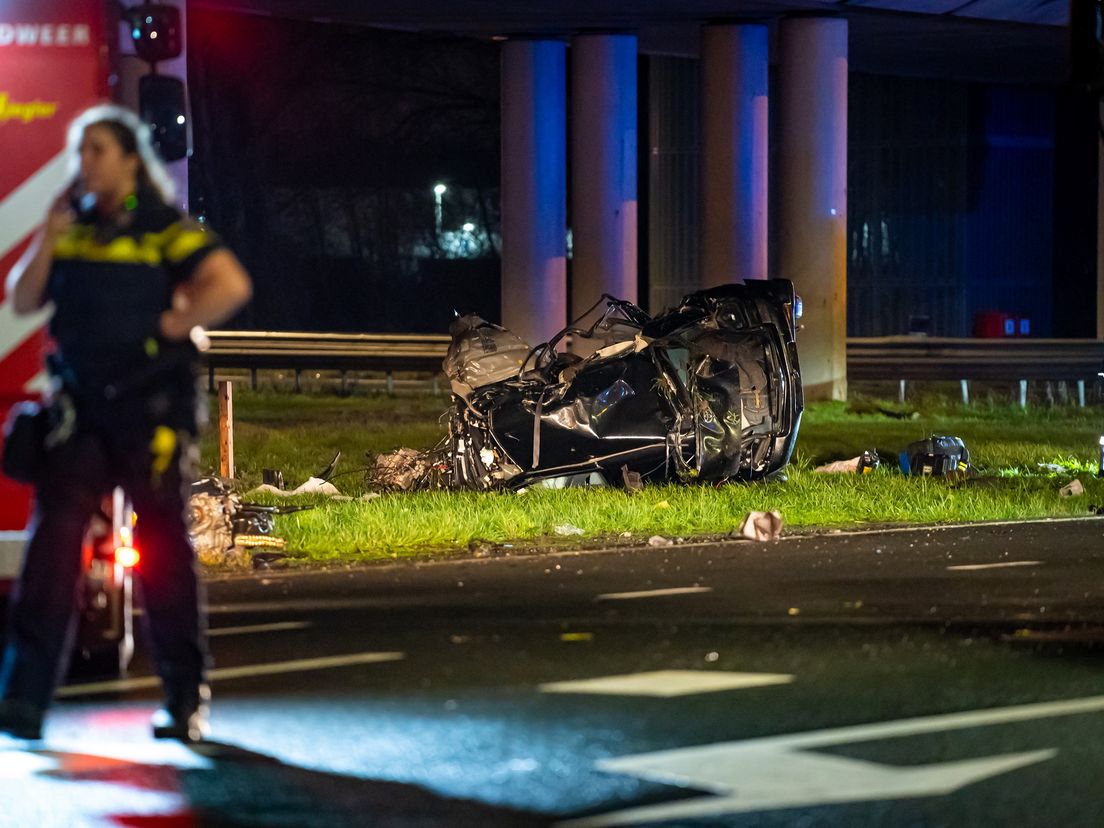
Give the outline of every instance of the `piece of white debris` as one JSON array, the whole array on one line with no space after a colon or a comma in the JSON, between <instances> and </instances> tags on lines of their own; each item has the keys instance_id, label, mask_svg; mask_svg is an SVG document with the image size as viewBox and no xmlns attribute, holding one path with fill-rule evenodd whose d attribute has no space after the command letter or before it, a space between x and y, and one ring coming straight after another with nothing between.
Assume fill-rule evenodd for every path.
<instances>
[{"instance_id":1,"label":"piece of white debris","mask_svg":"<svg viewBox=\"0 0 1104 828\"><path fill-rule=\"evenodd\" d=\"M738 531L740 535L753 541L766 541L775 540L780 536L783 524L782 515L777 511L766 512L760 511L753 511L746 516Z\"/></svg>"}]
</instances>

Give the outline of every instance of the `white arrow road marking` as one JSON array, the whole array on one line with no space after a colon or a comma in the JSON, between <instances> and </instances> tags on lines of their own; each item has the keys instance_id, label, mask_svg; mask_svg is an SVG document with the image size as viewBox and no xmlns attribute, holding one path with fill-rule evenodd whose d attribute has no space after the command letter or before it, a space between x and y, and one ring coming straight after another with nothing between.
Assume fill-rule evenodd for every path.
<instances>
[{"instance_id":1,"label":"white arrow road marking","mask_svg":"<svg viewBox=\"0 0 1104 828\"><path fill-rule=\"evenodd\" d=\"M1104 696L963 712L650 753L602 761L597 765L600 770L631 775L651 781L711 791L718 795L623 810L559 823L572 828L589 828L756 811L898 798L944 795L981 780L1054 758L1058 751L1051 749L910 767L892 766L841 757L811 754L803 751L824 747L1104 711Z\"/></svg>"},{"instance_id":2,"label":"white arrow road marking","mask_svg":"<svg viewBox=\"0 0 1104 828\"><path fill-rule=\"evenodd\" d=\"M682 587L630 592L599 594L595 599L596 601L611 600L626 600L703 593L712 592L712 587L696 586Z\"/></svg>"},{"instance_id":3,"label":"white arrow road marking","mask_svg":"<svg viewBox=\"0 0 1104 828\"><path fill-rule=\"evenodd\" d=\"M786 674L752 673L694 670L665 670L633 674L609 676L590 679L547 683L540 685L540 691L548 693L599 694L632 696L675 697L694 694L791 683L795 676Z\"/></svg>"},{"instance_id":4,"label":"white arrow road marking","mask_svg":"<svg viewBox=\"0 0 1104 828\"><path fill-rule=\"evenodd\" d=\"M829 804L944 795L981 780L1053 758L1058 753L1054 749L913 767L897 767L844 758L786 751L752 750L732 752L726 756L686 757L683 770L692 776L671 775L669 766L616 766L623 772L660 782L679 780L696 788L712 789L721 796L692 799L619 811L591 818L561 822L559 826L610 826ZM612 770L615 763L603 763L603 769Z\"/></svg>"},{"instance_id":5,"label":"white arrow road marking","mask_svg":"<svg viewBox=\"0 0 1104 828\"><path fill-rule=\"evenodd\" d=\"M1024 561L1012 561L984 564L964 565L946 566L947 571L974 571L994 569L1041 565L1042 561L1032 560L1026 560Z\"/></svg>"},{"instance_id":6,"label":"white arrow road marking","mask_svg":"<svg viewBox=\"0 0 1104 828\"><path fill-rule=\"evenodd\" d=\"M405 652L366 652L357 654L280 662L229 668L220 668L209 671L208 679L213 682L241 678L345 667L401 660L405 658ZM160 687L160 680L156 675L118 680L70 685L59 689L55 695L59 697L67 697Z\"/></svg>"}]
</instances>

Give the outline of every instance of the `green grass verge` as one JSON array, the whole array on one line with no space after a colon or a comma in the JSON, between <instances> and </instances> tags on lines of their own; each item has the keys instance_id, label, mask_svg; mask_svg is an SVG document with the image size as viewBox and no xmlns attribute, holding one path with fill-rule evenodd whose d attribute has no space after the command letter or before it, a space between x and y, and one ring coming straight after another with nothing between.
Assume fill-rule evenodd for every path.
<instances>
[{"instance_id":1,"label":"green grass verge","mask_svg":"<svg viewBox=\"0 0 1104 828\"><path fill-rule=\"evenodd\" d=\"M670 485L650 487L635 496L616 489L530 490L521 495L437 492L385 495L370 501L337 502L318 497L297 499L315 507L279 518L278 527L293 557L311 561L348 561L448 552L478 544L507 544L526 548L580 543L580 536L557 536L556 527L565 524L583 530L583 538L638 543L653 535L682 538L725 534L737 527L747 511L778 509L790 529L921 523L926 524L1086 515L1090 505L1104 503L1104 482L1092 476L1097 441L1104 427L1101 409L1052 408L1027 410L1001 406L966 408L932 399L917 419L900 419L878 412L899 408L873 402L817 404L807 410L788 482L712 487ZM427 395L351 397L261 394L239 394L235 402L238 475L246 487L259 483L261 468L282 468L290 488L323 466L338 449L344 456L335 485L354 497L364 492L365 451L375 453L406 445L421 448L433 445L441 431L438 419L448 400ZM864 476L815 474L811 469L820 462L855 456L866 448L877 448L884 458L894 457L908 443L935 432L963 437L984 477L963 483L905 477L889 467ZM1057 490L1076 475L1087 492L1080 498L1059 498ZM216 465L217 447L211 434L204 442L204 460L209 469ZM1047 473L1038 464L1065 464L1071 472Z\"/></svg>"}]
</instances>

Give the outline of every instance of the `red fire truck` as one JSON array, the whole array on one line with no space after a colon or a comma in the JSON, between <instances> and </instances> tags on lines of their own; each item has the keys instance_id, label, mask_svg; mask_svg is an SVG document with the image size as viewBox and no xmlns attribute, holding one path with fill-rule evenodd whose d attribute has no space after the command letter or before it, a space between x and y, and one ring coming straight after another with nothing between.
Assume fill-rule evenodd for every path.
<instances>
[{"instance_id":1,"label":"red fire truck","mask_svg":"<svg viewBox=\"0 0 1104 828\"><path fill-rule=\"evenodd\" d=\"M0 3L0 305L0 419L18 401L36 398L46 385L41 362L47 342L43 329L48 313L16 318L4 293L2 281L29 243L53 197L66 185L69 173L63 150L68 123L83 109L109 98L109 8L105 0L8 0ZM124 494L118 491L105 506L103 520L95 520L85 550L85 575L81 588L81 617L76 650L78 661L101 672L125 667L132 649L130 600L131 570L137 556L131 538L133 523ZM30 489L0 475L0 601L10 590L19 568L31 499Z\"/></svg>"}]
</instances>

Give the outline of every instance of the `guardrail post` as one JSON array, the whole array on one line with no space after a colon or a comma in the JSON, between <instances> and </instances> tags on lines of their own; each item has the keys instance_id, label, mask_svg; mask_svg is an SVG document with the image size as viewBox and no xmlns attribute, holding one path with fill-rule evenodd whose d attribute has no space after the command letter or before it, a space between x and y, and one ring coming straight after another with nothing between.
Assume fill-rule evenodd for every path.
<instances>
[{"instance_id":1,"label":"guardrail post","mask_svg":"<svg viewBox=\"0 0 1104 828\"><path fill-rule=\"evenodd\" d=\"M348 392L347 391L347 371L343 370L340 373L340 392L341 396L346 396Z\"/></svg>"},{"instance_id":2,"label":"guardrail post","mask_svg":"<svg viewBox=\"0 0 1104 828\"><path fill-rule=\"evenodd\" d=\"M219 442L220 476L227 479L232 479L235 473L234 464L233 423L233 399L232 382L223 380L218 383L219 413Z\"/></svg>"},{"instance_id":3,"label":"guardrail post","mask_svg":"<svg viewBox=\"0 0 1104 828\"><path fill-rule=\"evenodd\" d=\"M1019 382L1019 403L1021 408L1026 408L1027 406L1028 380L1022 378Z\"/></svg>"},{"instance_id":4,"label":"guardrail post","mask_svg":"<svg viewBox=\"0 0 1104 828\"><path fill-rule=\"evenodd\" d=\"M393 371L386 371L386 390L388 394L394 394L394 386Z\"/></svg>"},{"instance_id":5,"label":"guardrail post","mask_svg":"<svg viewBox=\"0 0 1104 828\"><path fill-rule=\"evenodd\" d=\"M251 389L256 392L257 389L257 377L258 373L257 368L254 367L250 369L251 383Z\"/></svg>"},{"instance_id":6,"label":"guardrail post","mask_svg":"<svg viewBox=\"0 0 1104 828\"><path fill-rule=\"evenodd\" d=\"M906 390L906 380L902 379L899 382L899 403L903 404L905 402Z\"/></svg>"},{"instance_id":7,"label":"guardrail post","mask_svg":"<svg viewBox=\"0 0 1104 828\"><path fill-rule=\"evenodd\" d=\"M433 397L440 397L440 389L439 378L437 374L434 374L431 380L431 389Z\"/></svg>"},{"instance_id":8,"label":"guardrail post","mask_svg":"<svg viewBox=\"0 0 1104 828\"><path fill-rule=\"evenodd\" d=\"M969 406L970 402L969 391L969 384L967 379L960 380L962 402L964 406Z\"/></svg>"},{"instance_id":9,"label":"guardrail post","mask_svg":"<svg viewBox=\"0 0 1104 828\"><path fill-rule=\"evenodd\" d=\"M301 369L296 368L294 372L295 382L295 393L302 393L301 380Z\"/></svg>"},{"instance_id":10,"label":"guardrail post","mask_svg":"<svg viewBox=\"0 0 1104 828\"><path fill-rule=\"evenodd\" d=\"M1084 408L1086 404L1085 381L1081 379L1077 381L1078 397L1078 403L1080 408Z\"/></svg>"},{"instance_id":11,"label":"guardrail post","mask_svg":"<svg viewBox=\"0 0 1104 828\"><path fill-rule=\"evenodd\" d=\"M216 390L215 373L215 369L213 365L208 365L208 392L213 394Z\"/></svg>"}]
</instances>

